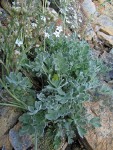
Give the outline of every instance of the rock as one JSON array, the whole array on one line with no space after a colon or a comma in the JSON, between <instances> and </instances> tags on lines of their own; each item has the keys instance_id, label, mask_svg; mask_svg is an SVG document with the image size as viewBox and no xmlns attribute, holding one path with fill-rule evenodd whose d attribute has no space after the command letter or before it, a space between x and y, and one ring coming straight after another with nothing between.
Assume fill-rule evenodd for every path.
<instances>
[{"instance_id":1,"label":"rock","mask_svg":"<svg viewBox=\"0 0 113 150\"><path fill-rule=\"evenodd\" d=\"M98 0L101 4L105 2L105 0Z\"/></svg>"},{"instance_id":2,"label":"rock","mask_svg":"<svg viewBox=\"0 0 113 150\"><path fill-rule=\"evenodd\" d=\"M111 53L107 53L105 50L104 52L101 56L101 59L108 65L110 65L110 67L113 67L113 54Z\"/></svg>"},{"instance_id":3,"label":"rock","mask_svg":"<svg viewBox=\"0 0 113 150\"><path fill-rule=\"evenodd\" d=\"M113 5L109 4L111 3L106 2L104 5L104 9L103 14L106 15L112 19L113 19Z\"/></svg>"},{"instance_id":4,"label":"rock","mask_svg":"<svg viewBox=\"0 0 113 150\"><path fill-rule=\"evenodd\" d=\"M0 8L0 21L3 21L7 19L7 14L3 8Z\"/></svg>"},{"instance_id":5,"label":"rock","mask_svg":"<svg viewBox=\"0 0 113 150\"><path fill-rule=\"evenodd\" d=\"M96 34L91 26L92 25L90 25L86 27L85 36L85 40L90 41L95 37L96 37Z\"/></svg>"},{"instance_id":6,"label":"rock","mask_svg":"<svg viewBox=\"0 0 113 150\"><path fill-rule=\"evenodd\" d=\"M96 14L96 9L95 4L91 1L93 0L84 0L82 4L82 7L86 16L89 18L92 16Z\"/></svg>"},{"instance_id":7,"label":"rock","mask_svg":"<svg viewBox=\"0 0 113 150\"><path fill-rule=\"evenodd\" d=\"M97 31L97 36L101 39L107 41L105 42L107 46L107 44L113 45L113 36L105 34L105 33L99 31L98 33Z\"/></svg>"},{"instance_id":8,"label":"rock","mask_svg":"<svg viewBox=\"0 0 113 150\"><path fill-rule=\"evenodd\" d=\"M113 4L111 4L111 2L108 2L106 1L105 0L103 1L103 0L100 0L100 1L98 0L98 1L95 1L95 5L96 5L97 9L99 11L100 14L105 15L111 18L111 19L113 19ZM99 2L98 1L99 1Z\"/></svg>"},{"instance_id":9,"label":"rock","mask_svg":"<svg viewBox=\"0 0 113 150\"><path fill-rule=\"evenodd\" d=\"M13 146L12 148L10 141L9 140L9 135L7 134L5 135L3 135L0 139L0 149L4 148L3 147L7 150L12 150Z\"/></svg>"},{"instance_id":10,"label":"rock","mask_svg":"<svg viewBox=\"0 0 113 150\"><path fill-rule=\"evenodd\" d=\"M100 30L109 35L113 35L113 20L107 16L105 15L100 15L95 22L96 22L96 25L97 23L100 27Z\"/></svg>"},{"instance_id":11,"label":"rock","mask_svg":"<svg viewBox=\"0 0 113 150\"><path fill-rule=\"evenodd\" d=\"M86 102L85 107L87 109L87 113L90 115L98 117L100 117L100 119L101 127L93 129L90 129L86 135L85 136L86 139L90 146L91 146L92 150L113 150L113 113L112 109L113 110L112 106L113 104L112 99L111 101L108 97L107 99L103 97L103 99L99 101L95 102Z\"/></svg>"},{"instance_id":12,"label":"rock","mask_svg":"<svg viewBox=\"0 0 113 150\"><path fill-rule=\"evenodd\" d=\"M5 134L9 131L8 130L14 126L18 119L21 114L21 111L20 111L13 107L0 107L0 138Z\"/></svg>"},{"instance_id":13,"label":"rock","mask_svg":"<svg viewBox=\"0 0 113 150\"><path fill-rule=\"evenodd\" d=\"M32 138L30 136L26 135L20 137L19 135L19 131L20 127L21 127L19 123L15 125L14 128L12 128L9 132L9 139L11 143L12 147L13 145L14 150L25 150L31 147L32 143Z\"/></svg>"}]
</instances>

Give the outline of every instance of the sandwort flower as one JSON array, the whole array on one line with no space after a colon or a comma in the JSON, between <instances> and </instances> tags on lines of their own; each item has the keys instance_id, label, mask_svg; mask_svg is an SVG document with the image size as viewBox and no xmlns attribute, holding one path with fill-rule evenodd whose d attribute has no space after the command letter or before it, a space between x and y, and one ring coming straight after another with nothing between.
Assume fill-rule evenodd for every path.
<instances>
[{"instance_id":1,"label":"sandwort flower","mask_svg":"<svg viewBox=\"0 0 113 150\"><path fill-rule=\"evenodd\" d=\"M49 33L45 32L44 35L45 33L45 38L49 38L50 37Z\"/></svg>"},{"instance_id":2,"label":"sandwort flower","mask_svg":"<svg viewBox=\"0 0 113 150\"><path fill-rule=\"evenodd\" d=\"M38 26L37 25L36 23L31 23L31 25L34 29Z\"/></svg>"},{"instance_id":3,"label":"sandwort flower","mask_svg":"<svg viewBox=\"0 0 113 150\"><path fill-rule=\"evenodd\" d=\"M46 21L46 17L45 16L41 16L41 21L42 19L45 23Z\"/></svg>"},{"instance_id":4,"label":"sandwort flower","mask_svg":"<svg viewBox=\"0 0 113 150\"><path fill-rule=\"evenodd\" d=\"M13 5L16 6L20 4L19 2L12 2Z\"/></svg>"},{"instance_id":5,"label":"sandwort flower","mask_svg":"<svg viewBox=\"0 0 113 150\"><path fill-rule=\"evenodd\" d=\"M60 32L56 31L53 33L56 37L60 37Z\"/></svg>"},{"instance_id":6,"label":"sandwort flower","mask_svg":"<svg viewBox=\"0 0 113 150\"><path fill-rule=\"evenodd\" d=\"M23 46L23 41L19 39L16 39L16 40L15 44L19 46L19 48L22 44Z\"/></svg>"},{"instance_id":7,"label":"sandwort flower","mask_svg":"<svg viewBox=\"0 0 113 150\"><path fill-rule=\"evenodd\" d=\"M56 37L60 37L60 33L63 31L62 26L57 26L55 32L53 33Z\"/></svg>"},{"instance_id":8,"label":"sandwort flower","mask_svg":"<svg viewBox=\"0 0 113 150\"><path fill-rule=\"evenodd\" d=\"M57 26L56 29L57 32L62 32L63 31L62 26Z\"/></svg>"}]
</instances>

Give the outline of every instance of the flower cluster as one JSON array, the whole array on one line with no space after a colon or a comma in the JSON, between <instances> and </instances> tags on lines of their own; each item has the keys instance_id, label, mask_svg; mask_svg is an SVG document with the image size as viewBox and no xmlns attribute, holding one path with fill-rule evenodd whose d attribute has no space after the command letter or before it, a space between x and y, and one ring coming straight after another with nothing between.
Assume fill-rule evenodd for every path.
<instances>
[{"instance_id":1,"label":"flower cluster","mask_svg":"<svg viewBox=\"0 0 113 150\"><path fill-rule=\"evenodd\" d=\"M53 33L56 37L60 37L61 32L63 31L62 26L57 26L55 32Z\"/></svg>"},{"instance_id":2,"label":"flower cluster","mask_svg":"<svg viewBox=\"0 0 113 150\"><path fill-rule=\"evenodd\" d=\"M52 34L55 35L56 37L60 37L60 35L63 30L62 26L56 26L56 29L54 33ZM50 34L45 31L44 33L45 37L45 38L49 38L50 36Z\"/></svg>"}]
</instances>

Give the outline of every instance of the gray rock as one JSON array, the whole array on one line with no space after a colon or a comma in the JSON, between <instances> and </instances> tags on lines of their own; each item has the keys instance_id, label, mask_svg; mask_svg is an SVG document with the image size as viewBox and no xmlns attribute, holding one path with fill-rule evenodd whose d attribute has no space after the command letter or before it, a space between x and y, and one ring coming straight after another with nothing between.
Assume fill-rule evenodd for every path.
<instances>
[{"instance_id":1,"label":"gray rock","mask_svg":"<svg viewBox=\"0 0 113 150\"><path fill-rule=\"evenodd\" d=\"M5 134L9 131L8 130L14 126L18 119L21 114L21 111L20 111L13 107L0 107L0 138Z\"/></svg>"},{"instance_id":2,"label":"gray rock","mask_svg":"<svg viewBox=\"0 0 113 150\"><path fill-rule=\"evenodd\" d=\"M112 150L113 148L113 112L111 111L110 110L110 106L113 104L110 104L112 102L112 98L111 101L109 96L108 100L106 96L101 100L96 101L98 102L88 102L85 104L85 108L86 108L88 114L92 116L97 117L97 115L100 119L101 127L93 129L88 130L87 134L85 136L86 139L90 146L91 146L92 150ZM105 104L106 103L107 103L109 104Z\"/></svg>"},{"instance_id":3,"label":"gray rock","mask_svg":"<svg viewBox=\"0 0 113 150\"><path fill-rule=\"evenodd\" d=\"M90 25L86 27L85 36L85 40L92 41L90 40L94 39L95 36L96 38L96 34L93 29L91 25Z\"/></svg>"},{"instance_id":4,"label":"gray rock","mask_svg":"<svg viewBox=\"0 0 113 150\"><path fill-rule=\"evenodd\" d=\"M99 31L98 30L97 35L100 39L105 41L107 45L108 44L113 45L113 36L105 34L105 33Z\"/></svg>"},{"instance_id":5,"label":"gray rock","mask_svg":"<svg viewBox=\"0 0 113 150\"><path fill-rule=\"evenodd\" d=\"M32 140L30 136L26 135L20 137L19 134L20 125L18 122L18 124L13 127L15 128L12 128L9 132L9 139L11 143L12 147L13 145L14 150L25 150L29 148L29 146L30 148L32 144Z\"/></svg>"},{"instance_id":6,"label":"gray rock","mask_svg":"<svg viewBox=\"0 0 113 150\"><path fill-rule=\"evenodd\" d=\"M96 9L95 4L91 1L93 0L84 0L82 4L82 7L87 17L90 18L92 15L96 14Z\"/></svg>"},{"instance_id":7,"label":"gray rock","mask_svg":"<svg viewBox=\"0 0 113 150\"><path fill-rule=\"evenodd\" d=\"M100 15L95 22L96 22L96 25L97 23L100 27L100 30L104 32L105 34L112 35L113 37L113 20L107 16L105 15Z\"/></svg>"}]
</instances>

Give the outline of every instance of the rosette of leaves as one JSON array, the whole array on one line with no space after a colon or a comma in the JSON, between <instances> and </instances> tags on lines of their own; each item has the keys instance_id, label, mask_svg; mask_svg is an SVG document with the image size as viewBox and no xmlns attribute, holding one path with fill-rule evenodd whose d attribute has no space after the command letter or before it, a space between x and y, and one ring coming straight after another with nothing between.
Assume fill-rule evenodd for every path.
<instances>
[{"instance_id":1,"label":"rosette of leaves","mask_svg":"<svg viewBox=\"0 0 113 150\"><path fill-rule=\"evenodd\" d=\"M33 133L37 132L39 138L44 132L45 127L52 124L55 128L55 137L54 135L56 149L59 142L62 138L68 138L68 143L72 142L75 135L76 129L82 138L86 132L86 126L90 123L96 127L100 126L99 122L99 118L95 118L88 121L85 114L85 110L83 106L83 102L91 100L91 98L87 91L87 90L91 89L95 89L99 87L102 87L102 83L98 79L99 74L105 73L106 68L101 61L97 59L92 57L90 49L88 45L85 41L81 41L77 40L74 36L68 38L61 37L61 38L50 39L52 38L46 40L46 51L40 48L35 50L36 56L33 61L27 60L29 63L22 65L26 70L31 72L40 78L40 77L45 80L43 88L37 94L37 99L35 102L34 106L29 106L28 108L29 112L25 115L30 116L31 122L30 126L27 121L25 122L26 117L22 116L20 119L23 123L23 127L21 132L25 132L31 130L31 124L34 129ZM35 119L41 114L42 118ZM28 128L25 130L26 126ZM35 121L35 126L34 124Z\"/></svg>"}]
</instances>

